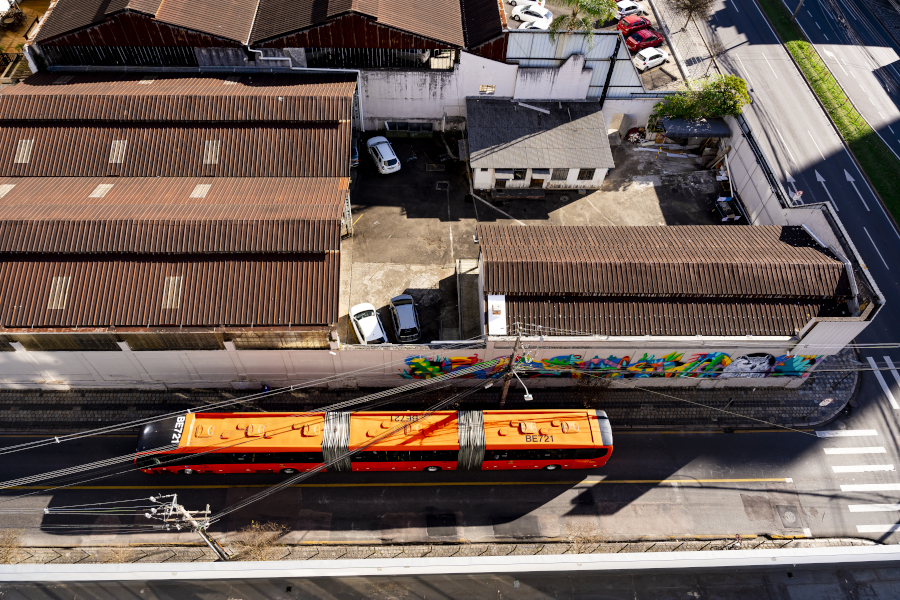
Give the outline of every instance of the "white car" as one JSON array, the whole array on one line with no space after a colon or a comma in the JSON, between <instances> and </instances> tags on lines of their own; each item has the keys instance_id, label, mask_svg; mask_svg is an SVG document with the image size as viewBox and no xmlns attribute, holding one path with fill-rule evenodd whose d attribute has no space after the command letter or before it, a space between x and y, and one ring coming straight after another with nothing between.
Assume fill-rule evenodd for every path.
<instances>
[{"instance_id":1,"label":"white car","mask_svg":"<svg viewBox=\"0 0 900 600\"><path fill-rule=\"evenodd\" d=\"M518 6L512 11L512 18L517 21L534 21L540 19L552 20L553 18L552 12L536 3L531 3Z\"/></svg>"},{"instance_id":2,"label":"white car","mask_svg":"<svg viewBox=\"0 0 900 600\"><path fill-rule=\"evenodd\" d=\"M519 27L520 30L536 30L545 31L549 30L550 24L553 22L549 19L534 19L536 20L523 22Z\"/></svg>"},{"instance_id":3,"label":"white car","mask_svg":"<svg viewBox=\"0 0 900 600\"><path fill-rule=\"evenodd\" d=\"M649 69L660 65L669 62L669 53L655 48L645 48L636 54L633 58L633 63L639 72L643 72Z\"/></svg>"},{"instance_id":4,"label":"white car","mask_svg":"<svg viewBox=\"0 0 900 600\"><path fill-rule=\"evenodd\" d=\"M374 306L368 303L363 303L350 308L349 319L359 343L363 345L374 344L382 344L387 342L384 328Z\"/></svg>"},{"instance_id":5,"label":"white car","mask_svg":"<svg viewBox=\"0 0 900 600\"><path fill-rule=\"evenodd\" d=\"M401 164L390 143L384 136L377 136L367 140L367 145L369 152L372 156L380 173L387 174L395 172L400 170Z\"/></svg>"},{"instance_id":6,"label":"white car","mask_svg":"<svg viewBox=\"0 0 900 600\"><path fill-rule=\"evenodd\" d=\"M526 0L525 4L537 4L542 7L546 4L544 0L540 0L536 2L532 0ZM517 0L509 0L509 4L514 7L517 6Z\"/></svg>"},{"instance_id":7,"label":"white car","mask_svg":"<svg viewBox=\"0 0 900 600\"><path fill-rule=\"evenodd\" d=\"M642 15L647 14L641 6L630 0L619 0L616 4L618 8L618 12L616 16L616 20L620 20L626 16L633 15Z\"/></svg>"}]
</instances>

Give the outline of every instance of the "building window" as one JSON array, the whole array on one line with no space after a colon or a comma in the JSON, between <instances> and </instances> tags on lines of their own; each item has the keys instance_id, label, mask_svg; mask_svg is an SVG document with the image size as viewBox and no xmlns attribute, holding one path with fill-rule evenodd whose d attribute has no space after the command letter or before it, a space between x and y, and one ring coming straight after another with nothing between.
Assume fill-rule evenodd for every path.
<instances>
[{"instance_id":1,"label":"building window","mask_svg":"<svg viewBox=\"0 0 900 600\"><path fill-rule=\"evenodd\" d=\"M527 175L527 169L513 169L513 180L525 180Z\"/></svg>"},{"instance_id":2,"label":"building window","mask_svg":"<svg viewBox=\"0 0 900 600\"><path fill-rule=\"evenodd\" d=\"M565 181L568 177L569 169L561 168L557 168L552 170L551 180L556 181Z\"/></svg>"},{"instance_id":3,"label":"building window","mask_svg":"<svg viewBox=\"0 0 900 600\"><path fill-rule=\"evenodd\" d=\"M596 169L579 169L578 180L581 181L585 181L594 179Z\"/></svg>"},{"instance_id":4,"label":"building window","mask_svg":"<svg viewBox=\"0 0 900 600\"><path fill-rule=\"evenodd\" d=\"M479 95L494 95L495 91L495 85L481 85L479 89Z\"/></svg>"},{"instance_id":5,"label":"building window","mask_svg":"<svg viewBox=\"0 0 900 600\"><path fill-rule=\"evenodd\" d=\"M506 180L496 180L495 183L495 188L498 189L504 189L506 186Z\"/></svg>"}]
</instances>

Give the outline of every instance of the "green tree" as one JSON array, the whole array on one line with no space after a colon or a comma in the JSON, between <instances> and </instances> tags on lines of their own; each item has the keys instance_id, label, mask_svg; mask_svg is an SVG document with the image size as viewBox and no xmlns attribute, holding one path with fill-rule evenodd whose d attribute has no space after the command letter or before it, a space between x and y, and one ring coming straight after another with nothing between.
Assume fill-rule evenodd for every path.
<instances>
[{"instance_id":1,"label":"green tree","mask_svg":"<svg viewBox=\"0 0 900 600\"><path fill-rule=\"evenodd\" d=\"M655 113L661 117L693 119L719 117L728 115L735 116L741 114L743 107L751 102L747 89L746 81L734 75L718 75L703 80L699 89L682 91L665 99L654 107Z\"/></svg>"},{"instance_id":2,"label":"green tree","mask_svg":"<svg viewBox=\"0 0 900 600\"><path fill-rule=\"evenodd\" d=\"M593 47L594 42L593 33L595 20L605 22L614 18L618 11L616 0L554 0L555 4L570 8L570 13L555 17L549 27L549 33L550 41L555 43L560 33L572 33L581 32L586 41L589 48Z\"/></svg>"}]
</instances>

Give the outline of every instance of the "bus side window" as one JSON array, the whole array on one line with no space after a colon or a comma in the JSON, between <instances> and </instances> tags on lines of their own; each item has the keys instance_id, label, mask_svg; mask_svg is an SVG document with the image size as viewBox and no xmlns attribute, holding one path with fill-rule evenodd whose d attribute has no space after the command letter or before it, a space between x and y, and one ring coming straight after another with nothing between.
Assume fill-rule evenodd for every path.
<instances>
[{"instance_id":1,"label":"bus side window","mask_svg":"<svg viewBox=\"0 0 900 600\"><path fill-rule=\"evenodd\" d=\"M136 462L138 468L151 468L156 467L161 465L161 462L159 458L152 456L138 456Z\"/></svg>"},{"instance_id":2,"label":"bus side window","mask_svg":"<svg viewBox=\"0 0 900 600\"><path fill-rule=\"evenodd\" d=\"M387 451L387 462L406 462L410 460L410 451Z\"/></svg>"},{"instance_id":3,"label":"bus side window","mask_svg":"<svg viewBox=\"0 0 900 600\"><path fill-rule=\"evenodd\" d=\"M604 457L608 452L608 448L583 448L575 450L575 459L584 460L590 460Z\"/></svg>"},{"instance_id":4,"label":"bus side window","mask_svg":"<svg viewBox=\"0 0 900 600\"><path fill-rule=\"evenodd\" d=\"M237 464L246 463L252 463L254 458L254 454L250 453L245 454L232 454L232 462Z\"/></svg>"}]
</instances>

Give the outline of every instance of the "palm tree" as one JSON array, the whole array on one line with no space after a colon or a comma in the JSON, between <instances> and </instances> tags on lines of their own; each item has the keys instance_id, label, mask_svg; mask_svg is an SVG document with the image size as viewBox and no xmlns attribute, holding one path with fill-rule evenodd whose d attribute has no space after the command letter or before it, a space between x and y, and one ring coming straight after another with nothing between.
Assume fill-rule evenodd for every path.
<instances>
[{"instance_id":1,"label":"palm tree","mask_svg":"<svg viewBox=\"0 0 900 600\"><path fill-rule=\"evenodd\" d=\"M582 32L589 48L593 48L593 40L594 20L605 22L613 18L619 12L615 0L554 0L555 4L566 6L572 10L569 14L561 15L554 18L549 27L549 33L550 41L555 43L559 33L569 33Z\"/></svg>"}]
</instances>

